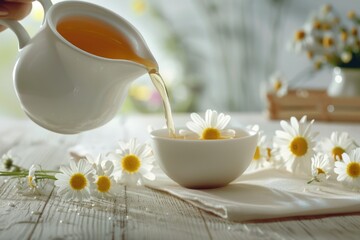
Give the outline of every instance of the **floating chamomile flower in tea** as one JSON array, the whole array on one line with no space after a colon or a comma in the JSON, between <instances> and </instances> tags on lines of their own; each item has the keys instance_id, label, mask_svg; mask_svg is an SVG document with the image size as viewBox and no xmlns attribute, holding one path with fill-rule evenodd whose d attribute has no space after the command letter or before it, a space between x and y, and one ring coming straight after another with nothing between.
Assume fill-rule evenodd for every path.
<instances>
[{"instance_id":1,"label":"floating chamomile flower in tea","mask_svg":"<svg viewBox=\"0 0 360 240\"><path fill-rule=\"evenodd\" d=\"M181 129L178 133L186 139L190 138L191 139L195 138L197 139L206 140L229 139L235 137L235 130L231 129L226 129L226 127L229 123L231 119L230 115L226 115L223 113L218 114L215 110L208 109L205 113L205 118L203 119L200 115L196 113L191 113L190 117L192 121L187 122L186 126L190 130Z\"/></svg>"}]
</instances>

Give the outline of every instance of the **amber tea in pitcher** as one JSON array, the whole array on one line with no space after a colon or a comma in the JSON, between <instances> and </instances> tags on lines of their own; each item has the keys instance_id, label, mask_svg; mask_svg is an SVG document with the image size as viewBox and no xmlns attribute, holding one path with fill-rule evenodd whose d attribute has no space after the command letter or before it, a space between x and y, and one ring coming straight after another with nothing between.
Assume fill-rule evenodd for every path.
<instances>
[{"instance_id":1,"label":"amber tea in pitcher","mask_svg":"<svg viewBox=\"0 0 360 240\"><path fill-rule=\"evenodd\" d=\"M143 65L147 68L152 81L159 92L163 100L166 120L170 135L175 137L175 130L173 120L172 121L171 109L166 86L160 74L158 73L157 64L150 60L141 57L137 55L127 37L120 31L110 24L95 18L87 16L71 16L60 20L57 25L57 31L68 41L75 46L87 52L97 56L113 59L122 59L136 62Z\"/></svg>"}]
</instances>

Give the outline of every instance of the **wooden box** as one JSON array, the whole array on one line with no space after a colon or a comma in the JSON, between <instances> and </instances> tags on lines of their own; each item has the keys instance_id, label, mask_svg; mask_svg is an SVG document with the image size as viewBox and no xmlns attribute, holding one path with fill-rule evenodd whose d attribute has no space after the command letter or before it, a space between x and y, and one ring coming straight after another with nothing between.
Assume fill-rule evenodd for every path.
<instances>
[{"instance_id":1,"label":"wooden box","mask_svg":"<svg viewBox=\"0 0 360 240\"><path fill-rule=\"evenodd\" d=\"M310 90L302 89L300 90L289 90L288 94L282 97L279 97L272 93L267 93L268 107L268 112L270 119L288 119L292 116L299 118L306 114L309 119L313 119L323 121L339 121L360 122L360 97L329 97L325 90Z\"/></svg>"}]
</instances>

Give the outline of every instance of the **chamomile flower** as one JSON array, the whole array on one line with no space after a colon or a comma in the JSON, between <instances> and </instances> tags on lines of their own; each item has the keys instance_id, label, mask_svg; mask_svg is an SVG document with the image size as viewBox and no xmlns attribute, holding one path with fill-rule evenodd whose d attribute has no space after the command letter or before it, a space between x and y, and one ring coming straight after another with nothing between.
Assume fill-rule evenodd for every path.
<instances>
[{"instance_id":1,"label":"chamomile flower","mask_svg":"<svg viewBox=\"0 0 360 240\"><path fill-rule=\"evenodd\" d=\"M93 177L94 173L94 169L92 165L85 159L81 159L77 161L71 158L69 166L60 166L60 172L55 175L56 180L55 182L55 186L59 187L57 193L66 199L71 200L79 200L77 201L88 200L90 197L90 187L92 182L94 182Z\"/></svg>"},{"instance_id":2,"label":"chamomile flower","mask_svg":"<svg viewBox=\"0 0 360 240\"><path fill-rule=\"evenodd\" d=\"M131 139L128 143L119 142L119 149L117 149L115 153L109 153L109 159L114 163L114 172L115 180L120 183L133 185L134 184L140 184L144 177L149 180L155 180L155 175L151 171L153 167L154 158L152 150L150 146L146 144L138 144L136 139Z\"/></svg>"},{"instance_id":3,"label":"chamomile flower","mask_svg":"<svg viewBox=\"0 0 360 240\"><path fill-rule=\"evenodd\" d=\"M104 160L106 161L100 161L100 163L95 165L95 180L91 189L91 195L100 198L108 198L113 197L117 194L119 190L119 186L116 182L113 175L114 167L113 163L110 161ZM101 158L101 154L99 158L100 160Z\"/></svg>"},{"instance_id":4,"label":"chamomile flower","mask_svg":"<svg viewBox=\"0 0 360 240\"><path fill-rule=\"evenodd\" d=\"M279 97L281 97L287 94L288 90L288 83L280 72L274 72L270 77L270 87L269 85L270 92L274 93Z\"/></svg>"},{"instance_id":5,"label":"chamomile flower","mask_svg":"<svg viewBox=\"0 0 360 240\"><path fill-rule=\"evenodd\" d=\"M338 132L334 131L336 132L332 132L330 138L326 138L321 141L317 147L318 151L325 153L330 157L333 161L342 160L342 154L344 153L348 153L355 148L354 142L347 132Z\"/></svg>"},{"instance_id":6,"label":"chamomile flower","mask_svg":"<svg viewBox=\"0 0 360 240\"><path fill-rule=\"evenodd\" d=\"M343 51L340 55L341 60L345 63L349 63L352 59L352 53L349 51Z\"/></svg>"},{"instance_id":7,"label":"chamomile flower","mask_svg":"<svg viewBox=\"0 0 360 240\"><path fill-rule=\"evenodd\" d=\"M310 36L311 36L313 40L319 39L323 37L322 24L322 22L317 15L311 15L308 21L305 23L304 28L305 32ZM313 41L313 43L316 43L316 41Z\"/></svg>"},{"instance_id":8,"label":"chamomile flower","mask_svg":"<svg viewBox=\"0 0 360 240\"><path fill-rule=\"evenodd\" d=\"M199 139L205 140L226 139L233 138L235 135L235 131L232 129L226 129L226 127L230 121L231 117L222 113L218 114L217 111L208 109L205 114L205 119L196 113L191 113L190 117L192 121L187 122L186 126L187 126L189 130L180 130L179 134L186 138L193 137L195 133Z\"/></svg>"},{"instance_id":9,"label":"chamomile flower","mask_svg":"<svg viewBox=\"0 0 360 240\"><path fill-rule=\"evenodd\" d=\"M360 148L359 148L352 150L349 154L345 153L342 154L342 157L343 161L339 161L335 162L335 165L334 172L339 175L337 176L337 180L355 189L360 189Z\"/></svg>"},{"instance_id":10,"label":"chamomile flower","mask_svg":"<svg viewBox=\"0 0 360 240\"><path fill-rule=\"evenodd\" d=\"M315 181L319 182L329 178L332 170L333 169L333 165L329 159L328 155L320 153L316 153L311 159L311 173L313 178L308 183Z\"/></svg>"},{"instance_id":11,"label":"chamomile flower","mask_svg":"<svg viewBox=\"0 0 360 240\"><path fill-rule=\"evenodd\" d=\"M332 30L337 27L338 27L339 23L339 17L335 12L332 6L328 4L326 4L322 6L317 16L319 16L318 17L322 24L322 28L324 31L328 31Z\"/></svg>"},{"instance_id":12,"label":"chamomile flower","mask_svg":"<svg viewBox=\"0 0 360 240\"><path fill-rule=\"evenodd\" d=\"M259 130L259 126L257 125L253 125L255 126L248 126L247 128L253 131L259 132L258 133L259 135L256 148L254 153L253 158L247 170L251 171L254 170L261 168L262 168L268 165L267 159L268 155L267 148L265 144L266 142L266 137L264 134L264 132Z\"/></svg>"},{"instance_id":13,"label":"chamomile flower","mask_svg":"<svg viewBox=\"0 0 360 240\"><path fill-rule=\"evenodd\" d=\"M2 155L1 160L0 171L12 171L17 172L25 170L24 168L18 166L13 163L17 161L17 157L14 156L11 150L6 153Z\"/></svg>"},{"instance_id":14,"label":"chamomile flower","mask_svg":"<svg viewBox=\"0 0 360 240\"><path fill-rule=\"evenodd\" d=\"M288 48L296 52L298 52L303 51L307 49L308 45L307 40L308 42L308 38L307 34L304 29L297 29L299 30L295 31L293 39L288 46Z\"/></svg>"},{"instance_id":15,"label":"chamomile flower","mask_svg":"<svg viewBox=\"0 0 360 240\"><path fill-rule=\"evenodd\" d=\"M266 151L266 155L267 167L279 168L280 167L276 164L279 163L276 159L276 156L274 152L273 146L271 144L273 143L267 143Z\"/></svg>"},{"instance_id":16,"label":"chamomile flower","mask_svg":"<svg viewBox=\"0 0 360 240\"><path fill-rule=\"evenodd\" d=\"M276 136L274 138L274 146L276 149L277 157L276 155L278 161L282 161L287 170L293 172L309 174L311 170L311 159L310 159L314 152L313 147L314 149L315 144L314 139L318 133L312 133L311 128L314 121L313 119L310 123L307 123L307 119L304 115L299 122L295 117L291 117L290 124L287 122L282 120L280 124L283 130L278 130L275 132Z\"/></svg>"},{"instance_id":17,"label":"chamomile flower","mask_svg":"<svg viewBox=\"0 0 360 240\"><path fill-rule=\"evenodd\" d=\"M337 53L336 52L341 48L343 44L337 38L335 33L331 32L329 33L324 34L322 40L323 52L325 56L325 57L334 56L332 55Z\"/></svg>"},{"instance_id":18,"label":"chamomile flower","mask_svg":"<svg viewBox=\"0 0 360 240\"><path fill-rule=\"evenodd\" d=\"M37 186L35 174L36 169L35 165L32 165L29 170L29 172L27 178L27 182L28 186L32 189L35 189Z\"/></svg>"},{"instance_id":19,"label":"chamomile flower","mask_svg":"<svg viewBox=\"0 0 360 240\"><path fill-rule=\"evenodd\" d=\"M0 167L1 167L1 172L2 170L9 171L10 171L13 166L13 160L11 155L8 151L8 153L3 154L1 159L1 163L2 163Z\"/></svg>"},{"instance_id":20,"label":"chamomile flower","mask_svg":"<svg viewBox=\"0 0 360 240\"><path fill-rule=\"evenodd\" d=\"M132 7L135 13L139 14L143 14L146 11L147 7L147 2L144 0L133 0L132 3Z\"/></svg>"}]
</instances>

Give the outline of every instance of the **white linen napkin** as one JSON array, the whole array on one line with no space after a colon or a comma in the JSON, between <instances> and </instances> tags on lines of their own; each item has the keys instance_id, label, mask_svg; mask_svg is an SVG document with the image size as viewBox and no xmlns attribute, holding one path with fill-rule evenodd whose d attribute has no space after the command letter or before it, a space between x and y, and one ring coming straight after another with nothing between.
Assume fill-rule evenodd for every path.
<instances>
[{"instance_id":1,"label":"white linen napkin","mask_svg":"<svg viewBox=\"0 0 360 240\"><path fill-rule=\"evenodd\" d=\"M227 186L221 188L200 190L188 189L180 186L168 178L165 174L160 171L156 172L157 178L154 182L147 182L146 185L151 188L163 191L178 197L204 210L224 218L227 218L234 221L244 221L291 217L300 216L313 216L344 213L351 213L360 212L360 193L346 189L341 183L335 182L328 182L307 184L308 178L297 176L284 170L270 169L265 169L243 175L235 181Z\"/></svg>"}]
</instances>

